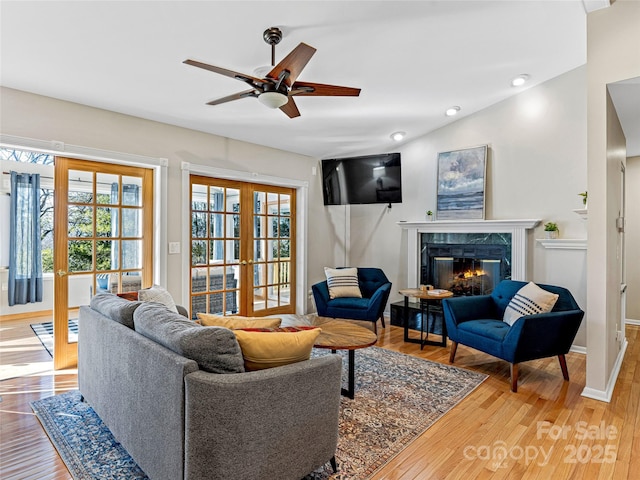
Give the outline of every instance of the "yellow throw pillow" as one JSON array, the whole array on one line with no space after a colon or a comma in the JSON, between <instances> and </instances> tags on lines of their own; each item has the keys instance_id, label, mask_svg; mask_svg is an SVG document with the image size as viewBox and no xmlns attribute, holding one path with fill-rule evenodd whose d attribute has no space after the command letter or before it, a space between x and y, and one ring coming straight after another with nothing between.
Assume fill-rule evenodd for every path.
<instances>
[{"instance_id":1,"label":"yellow throw pillow","mask_svg":"<svg viewBox=\"0 0 640 480\"><path fill-rule=\"evenodd\" d=\"M319 327L286 327L274 329L241 329L233 330L240 345L244 359L246 371L258 370L275 367L307 360L310 358L311 351L316 339L321 332Z\"/></svg>"},{"instance_id":2,"label":"yellow throw pillow","mask_svg":"<svg viewBox=\"0 0 640 480\"><path fill-rule=\"evenodd\" d=\"M225 316L213 314L197 313L198 318L203 326L215 326L224 327L229 329L250 328L278 328L281 323L281 318L275 318L254 317L234 316Z\"/></svg>"}]
</instances>

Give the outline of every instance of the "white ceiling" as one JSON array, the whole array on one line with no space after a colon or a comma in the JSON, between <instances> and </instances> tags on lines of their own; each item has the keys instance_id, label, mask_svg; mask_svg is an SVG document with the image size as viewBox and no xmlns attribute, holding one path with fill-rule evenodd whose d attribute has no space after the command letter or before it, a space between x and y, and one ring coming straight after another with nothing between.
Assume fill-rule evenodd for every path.
<instances>
[{"instance_id":1,"label":"white ceiling","mask_svg":"<svg viewBox=\"0 0 640 480\"><path fill-rule=\"evenodd\" d=\"M455 120L444 116L446 107L461 105L461 116L470 114L586 63L586 16L582 0L512 1L175 1L43 1L2 1L0 5L1 49L0 83L4 86L321 158L395 149L388 135L397 130L406 131L409 141ZM362 88L360 97L296 97L302 116L292 119L249 98L217 106L206 106L207 101L248 89L242 82L182 64L187 57L252 75L255 68L270 64L270 47L261 39L265 28L279 26L285 36L276 49L276 63L302 41L318 49L298 80ZM530 74L531 82L521 89L510 87L510 78L521 73Z\"/></svg>"}]
</instances>

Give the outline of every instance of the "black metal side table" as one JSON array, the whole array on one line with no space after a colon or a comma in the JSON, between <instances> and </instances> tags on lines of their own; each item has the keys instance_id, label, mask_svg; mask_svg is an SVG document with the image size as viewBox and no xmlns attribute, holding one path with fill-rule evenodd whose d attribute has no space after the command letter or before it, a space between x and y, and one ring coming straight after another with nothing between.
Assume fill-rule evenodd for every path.
<instances>
[{"instance_id":1,"label":"black metal side table","mask_svg":"<svg viewBox=\"0 0 640 480\"><path fill-rule=\"evenodd\" d=\"M399 290L399 293L404 296L404 342L417 343L421 345L421 349L426 345L433 345L446 347L447 343L447 337L446 326L443 321L442 340L439 342L428 339L429 329L427 324L427 333L425 338L424 333L424 328L425 318L428 323L429 313L429 308L430 304L440 302L445 298L453 297L452 291L438 289L434 290L425 290L415 288ZM420 339L409 337L408 319L409 305L409 299L411 297L419 299L421 316Z\"/></svg>"}]
</instances>

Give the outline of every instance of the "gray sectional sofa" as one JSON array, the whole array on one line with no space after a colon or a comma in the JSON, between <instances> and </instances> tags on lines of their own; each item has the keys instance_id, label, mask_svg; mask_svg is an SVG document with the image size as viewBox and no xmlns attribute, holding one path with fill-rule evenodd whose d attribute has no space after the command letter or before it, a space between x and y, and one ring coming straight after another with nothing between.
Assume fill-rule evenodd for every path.
<instances>
[{"instance_id":1,"label":"gray sectional sofa","mask_svg":"<svg viewBox=\"0 0 640 480\"><path fill-rule=\"evenodd\" d=\"M128 301L106 292L92 298L91 305L81 307L79 316L78 379L80 392L132 457L152 480L265 480L298 480L333 459L337 443L340 394L341 361L339 356L324 356L293 364L259 371L245 372L240 349L232 331L218 327L202 327L159 304Z\"/></svg>"}]
</instances>

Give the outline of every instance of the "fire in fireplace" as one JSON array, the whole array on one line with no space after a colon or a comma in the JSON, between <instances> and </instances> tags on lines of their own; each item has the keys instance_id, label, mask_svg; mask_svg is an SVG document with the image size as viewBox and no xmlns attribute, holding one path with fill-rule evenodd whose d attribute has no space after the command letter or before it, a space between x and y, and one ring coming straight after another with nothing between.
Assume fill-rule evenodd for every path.
<instances>
[{"instance_id":1,"label":"fire in fireplace","mask_svg":"<svg viewBox=\"0 0 640 480\"><path fill-rule=\"evenodd\" d=\"M501 280L501 260L495 259L491 259L440 257L433 257L433 264L434 272L433 276L435 285L451 291L457 296L482 295L490 293L496 285Z\"/></svg>"},{"instance_id":2,"label":"fire in fireplace","mask_svg":"<svg viewBox=\"0 0 640 480\"><path fill-rule=\"evenodd\" d=\"M511 277L509 245L501 244L462 244L426 243L423 250L421 270L421 283L429 284L452 291L456 296L482 295L491 293L495 287L500 281Z\"/></svg>"}]
</instances>

